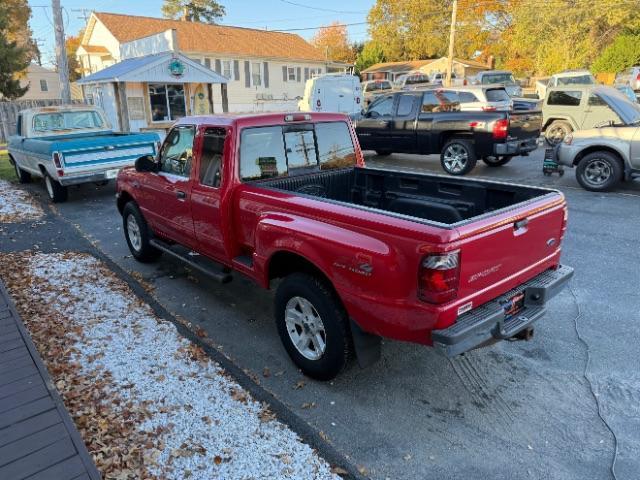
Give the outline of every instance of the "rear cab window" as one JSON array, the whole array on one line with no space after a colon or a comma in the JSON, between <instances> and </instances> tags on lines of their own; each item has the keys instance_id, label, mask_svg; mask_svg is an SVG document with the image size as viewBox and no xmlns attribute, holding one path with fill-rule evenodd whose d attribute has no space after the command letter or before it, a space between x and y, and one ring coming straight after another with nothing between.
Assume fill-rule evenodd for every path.
<instances>
[{"instance_id":1,"label":"rear cab window","mask_svg":"<svg viewBox=\"0 0 640 480\"><path fill-rule=\"evenodd\" d=\"M240 141L240 176L242 181L250 181L303 174L328 169L352 167L356 165L356 156L355 149L349 128L345 121L315 123L260 127L250 127L242 130Z\"/></svg>"},{"instance_id":2,"label":"rear cab window","mask_svg":"<svg viewBox=\"0 0 640 480\"><path fill-rule=\"evenodd\" d=\"M485 94L488 102L505 102L503 101L510 102L510 97L507 92L503 89L486 89Z\"/></svg>"},{"instance_id":3,"label":"rear cab window","mask_svg":"<svg viewBox=\"0 0 640 480\"><path fill-rule=\"evenodd\" d=\"M547 100L547 105L568 106L579 106L582 98L582 91L562 91L553 91L549 93Z\"/></svg>"}]
</instances>

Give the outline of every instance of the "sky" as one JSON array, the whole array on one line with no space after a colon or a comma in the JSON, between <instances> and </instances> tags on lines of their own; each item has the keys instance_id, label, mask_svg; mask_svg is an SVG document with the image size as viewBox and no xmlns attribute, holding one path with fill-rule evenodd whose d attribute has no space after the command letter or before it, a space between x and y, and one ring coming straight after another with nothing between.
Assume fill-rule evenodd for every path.
<instances>
[{"instance_id":1,"label":"sky","mask_svg":"<svg viewBox=\"0 0 640 480\"><path fill-rule=\"evenodd\" d=\"M366 15L376 0L351 0L347 3L343 0L292 0L220 0L228 12L220 24L272 30L293 29L306 29L294 32L309 40L315 33L318 27L336 21L346 24L359 24L348 26L350 41L361 41L367 38ZM66 36L74 35L86 24L83 15L90 15L90 8L98 11L157 17L161 17L162 0L96 0L89 2L85 0L61 0ZM50 66L55 55L55 45L50 0L28 0L32 10L31 28L42 52L43 65Z\"/></svg>"}]
</instances>

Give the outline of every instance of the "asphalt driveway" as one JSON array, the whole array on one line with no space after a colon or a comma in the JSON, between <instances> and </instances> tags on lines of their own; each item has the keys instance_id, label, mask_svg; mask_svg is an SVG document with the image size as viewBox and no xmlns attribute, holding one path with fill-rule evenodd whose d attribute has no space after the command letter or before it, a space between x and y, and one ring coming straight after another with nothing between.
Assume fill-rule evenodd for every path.
<instances>
[{"instance_id":1,"label":"asphalt driveway","mask_svg":"<svg viewBox=\"0 0 640 480\"><path fill-rule=\"evenodd\" d=\"M202 327L227 356L308 422L357 465L364 467L373 478L506 479L608 479L615 439L598 416L598 407L583 375L588 350L578 337L576 327L587 343L591 358L588 373L600 403L600 414L609 422L618 439L617 478L634 480L640 470L640 328L640 247L640 182L629 182L615 193L595 194L580 189L571 170L563 178L542 176L542 151L530 157L516 159L505 168L489 168L480 163L472 175L522 183L553 186L565 192L570 207L569 229L564 245L563 262L576 268L571 288L554 299L531 342L504 343L448 361L426 347L385 341L382 362L362 371L355 365L332 383L319 383L304 378L291 364L278 338L272 316L272 293L263 291L239 275L229 285L220 285L190 272L167 257L152 265L140 265L129 256L115 204L113 187L84 186L71 190L69 202L56 207L59 213L123 269L139 273L162 306ZM367 157L371 166L441 173L437 157L394 155L384 158ZM57 248L66 248L64 239L56 238ZM41 185L32 185L31 191L42 193Z\"/></svg>"}]
</instances>

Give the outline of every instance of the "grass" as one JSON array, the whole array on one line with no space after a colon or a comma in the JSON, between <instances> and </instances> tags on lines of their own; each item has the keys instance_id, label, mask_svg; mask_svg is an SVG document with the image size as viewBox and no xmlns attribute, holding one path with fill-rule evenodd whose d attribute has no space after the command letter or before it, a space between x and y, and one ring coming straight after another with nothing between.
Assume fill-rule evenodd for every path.
<instances>
[{"instance_id":1,"label":"grass","mask_svg":"<svg viewBox=\"0 0 640 480\"><path fill-rule=\"evenodd\" d=\"M0 179L12 181L16 180L15 172L13 166L10 164L8 155L4 152L0 154ZM0 145L0 152L4 147Z\"/></svg>"}]
</instances>

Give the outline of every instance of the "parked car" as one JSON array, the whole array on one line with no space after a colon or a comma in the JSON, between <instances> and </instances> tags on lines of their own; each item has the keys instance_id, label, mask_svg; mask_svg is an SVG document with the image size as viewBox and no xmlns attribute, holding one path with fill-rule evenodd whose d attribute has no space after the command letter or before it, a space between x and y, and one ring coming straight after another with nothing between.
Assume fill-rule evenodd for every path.
<instances>
[{"instance_id":1,"label":"parked car","mask_svg":"<svg viewBox=\"0 0 640 480\"><path fill-rule=\"evenodd\" d=\"M412 90L426 87L430 86L430 80L428 75L418 72L412 73L401 75L394 81L393 86L395 90Z\"/></svg>"},{"instance_id":2,"label":"parked car","mask_svg":"<svg viewBox=\"0 0 640 480\"><path fill-rule=\"evenodd\" d=\"M622 85L627 85L631 87L634 92L640 93L640 66L633 66L617 74L615 78L615 84Z\"/></svg>"},{"instance_id":3,"label":"parked car","mask_svg":"<svg viewBox=\"0 0 640 480\"><path fill-rule=\"evenodd\" d=\"M475 85L492 86L498 85L503 86L511 97L521 97L523 93L521 88L514 78L512 72L508 71L494 70L480 71L476 74L471 83Z\"/></svg>"},{"instance_id":4,"label":"parked car","mask_svg":"<svg viewBox=\"0 0 640 480\"><path fill-rule=\"evenodd\" d=\"M631 101L635 103L638 103L638 98L634 90L628 85L615 85L615 88L622 93Z\"/></svg>"},{"instance_id":5,"label":"parked car","mask_svg":"<svg viewBox=\"0 0 640 480\"><path fill-rule=\"evenodd\" d=\"M386 80L373 80L362 83L362 89L364 101L364 106L367 107L375 98L381 94L391 91L393 87L390 81Z\"/></svg>"},{"instance_id":6,"label":"parked car","mask_svg":"<svg viewBox=\"0 0 640 480\"><path fill-rule=\"evenodd\" d=\"M507 111L512 109L513 103L511 98L506 91L504 87L468 86L463 87L452 87L437 89L440 94L445 96L450 103L459 103L461 111Z\"/></svg>"},{"instance_id":7,"label":"parked car","mask_svg":"<svg viewBox=\"0 0 640 480\"><path fill-rule=\"evenodd\" d=\"M621 120L621 124L609 125L598 128L577 131L567 135L562 142L553 151L552 159L561 164L572 168L576 166L576 179L584 189L595 191L604 191L614 189L621 181L640 178L640 107L636 102L632 102L622 95L610 96L602 95Z\"/></svg>"},{"instance_id":8,"label":"parked car","mask_svg":"<svg viewBox=\"0 0 640 480\"><path fill-rule=\"evenodd\" d=\"M353 75L345 74L325 74L309 79L306 83L303 97L298 104L300 111L307 112L327 112L344 113L348 115L356 115L360 113L363 107L363 102L362 89L359 78Z\"/></svg>"},{"instance_id":9,"label":"parked car","mask_svg":"<svg viewBox=\"0 0 640 480\"><path fill-rule=\"evenodd\" d=\"M558 87L579 85L592 86L597 84L595 77L587 70L567 70L551 76L546 83L542 82L536 82L536 93L539 99L545 99L550 88Z\"/></svg>"},{"instance_id":10,"label":"parked car","mask_svg":"<svg viewBox=\"0 0 640 480\"><path fill-rule=\"evenodd\" d=\"M266 289L279 279L275 296L276 327L289 357L306 375L323 380L334 378L345 366L353 350L362 366L379 359L381 337L434 346L449 357L501 339L530 339L534 322L543 316L550 299L562 290L573 273L571 268L560 265L561 243L566 229L567 209L563 195L555 190L493 182L366 168L352 125L345 115L300 113L183 118L171 130L157 158L143 157L117 176L117 206L122 215L124 235L133 256L141 262L154 261L163 251L223 282L229 280L229 269L245 275Z\"/></svg>"},{"instance_id":11,"label":"parked car","mask_svg":"<svg viewBox=\"0 0 640 480\"><path fill-rule=\"evenodd\" d=\"M615 88L604 86L573 85L564 87L555 87L550 89L543 103L542 111L543 115L543 130L545 138L549 145L556 145L562 142L565 136L574 131L584 129L589 129L609 122L620 123L620 118L610 103L612 98L624 97Z\"/></svg>"},{"instance_id":12,"label":"parked car","mask_svg":"<svg viewBox=\"0 0 640 480\"><path fill-rule=\"evenodd\" d=\"M43 177L49 199L54 202L65 202L68 195L67 186L91 182L104 182L115 178L120 168L133 165L136 159L142 155L154 155L160 139L156 133L125 133L115 132L111 129L103 111L95 107L86 105L78 106L67 105L28 109L20 112L17 119L17 134L10 137L8 146L9 158L21 183L29 182L32 176Z\"/></svg>"},{"instance_id":13,"label":"parked car","mask_svg":"<svg viewBox=\"0 0 640 480\"><path fill-rule=\"evenodd\" d=\"M412 92L401 92L385 95L375 101L356 124L356 130L361 147L366 150L375 150L379 156L393 153L440 154L442 168L448 173L454 175L463 175L473 170L479 157L489 166L502 166L509 162L513 156L524 155L536 149L542 121L541 112L516 112L500 111L468 112L460 111L460 103L452 103L450 97L438 89Z\"/></svg>"}]
</instances>

